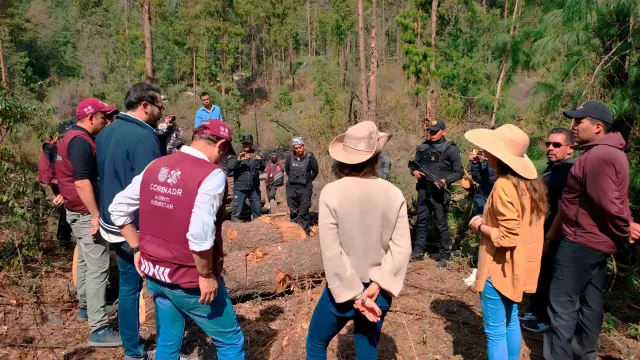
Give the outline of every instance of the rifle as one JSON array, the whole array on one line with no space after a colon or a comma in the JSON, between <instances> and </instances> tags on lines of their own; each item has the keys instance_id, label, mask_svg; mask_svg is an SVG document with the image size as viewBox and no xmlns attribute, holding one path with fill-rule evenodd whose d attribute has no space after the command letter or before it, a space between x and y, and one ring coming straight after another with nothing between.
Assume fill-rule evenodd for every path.
<instances>
[{"instance_id":1,"label":"rifle","mask_svg":"<svg viewBox=\"0 0 640 360\"><path fill-rule=\"evenodd\" d=\"M409 162L409 166L414 168L425 176L427 180L431 182L436 183L439 185L442 190L443 188L445 192L450 194L450 191L443 182L432 174L425 170L424 167L414 160L410 160Z\"/></svg>"}]
</instances>

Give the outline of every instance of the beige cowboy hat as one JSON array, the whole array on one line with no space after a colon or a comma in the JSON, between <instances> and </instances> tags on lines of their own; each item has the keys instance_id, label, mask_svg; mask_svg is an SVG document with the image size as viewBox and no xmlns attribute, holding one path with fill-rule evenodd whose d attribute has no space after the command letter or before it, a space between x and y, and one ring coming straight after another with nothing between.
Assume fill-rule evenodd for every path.
<instances>
[{"instance_id":1,"label":"beige cowboy hat","mask_svg":"<svg viewBox=\"0 0 640 360\"><path fill-rule=\"evenodd\" d=\"M530 141L528 135L522 130L516 126L511 124L506 124L494 130L486 129L476 129L465 132L465 137L468 141L490 153L510 167L514 171L521 176L527 179L534 179L538 177L537 171L533 163L526 154Z\"/></svg>"},{"instance_id":2,"label":"beige cowboy hat","mask_svg":"<svg viewBox=\"0 0 640 360\"><path fill-rule=\"evenodd\" d=\"M340 162L347 164L357 164L366 161L381 151L391 136L387 133L379 132L375 123L370 121L363 121L349 128L345 133L340 135L333 139L329 146L329 152L332 158Z\"/></svg>"}]
</instances>

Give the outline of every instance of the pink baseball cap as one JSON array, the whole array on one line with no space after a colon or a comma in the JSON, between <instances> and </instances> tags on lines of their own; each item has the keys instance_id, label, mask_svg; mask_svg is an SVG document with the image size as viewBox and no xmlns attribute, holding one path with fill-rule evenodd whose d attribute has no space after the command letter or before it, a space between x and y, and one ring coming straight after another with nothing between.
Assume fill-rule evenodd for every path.
<instances>
[{"instance_id":1,"label":"pink baseball cap","mask_svg":"<svg viewBox=\"0 0 640 360\"><path fill-rule=\"evenodd\" d=\"M76 119L83 119L92 115L98 112L102 112L106 114L116 111L116 107L103 103L100 99L96 98L87 98L78 105L76 109Z\"/></svg>"},{"instance_id":2,"label":"pink baseball cap","mask_svg":"<svg viewBox=\"0 0 640 360\"><path fill-rule=\"evenodd\" d=\"M193 133L200 134L206 134L216 136L228 140L230 143L232 140L232 136L231 131L228 125L222 121L214 120L209 120L204 122L195 129Z\"/></svg>"},{"instance_id":3,"label":"pink baseball cap","mask_svg":"<svg viewBox=\"0 0 640 360\"><path fill-rule=\"evenodd\" d=\"M228 125L222 121L216 120L209 120L204 122L200 125L194 130L194 134L204 134L216 136L226 140L230 143L227 151L227 155L235 155L236 153L232 145L232 134L230 129Z\"/></svg>"}]
</instances>

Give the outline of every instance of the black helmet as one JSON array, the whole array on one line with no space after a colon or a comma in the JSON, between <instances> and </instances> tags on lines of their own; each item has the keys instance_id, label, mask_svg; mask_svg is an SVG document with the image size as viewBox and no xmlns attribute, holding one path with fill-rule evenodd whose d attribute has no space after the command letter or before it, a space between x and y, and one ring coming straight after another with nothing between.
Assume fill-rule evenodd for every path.
<instances>
[{"instance_id":1,"label":"black helmet","mask_svg":"<svg viewBox=\"0 0 640 360\"><path fill-rule=\"evenodd\" d=\"M241 138L241 143L253 143L253 136L251 135L243 135Z\"/></svg>"}]
</instances>

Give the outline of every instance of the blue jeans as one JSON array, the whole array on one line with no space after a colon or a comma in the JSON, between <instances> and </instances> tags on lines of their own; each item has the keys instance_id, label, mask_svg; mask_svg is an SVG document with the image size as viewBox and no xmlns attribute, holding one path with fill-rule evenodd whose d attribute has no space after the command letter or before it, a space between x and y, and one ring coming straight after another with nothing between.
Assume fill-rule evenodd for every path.
<instances>
[{"instance_id":1,"label":"blue jeans","mask_svg":"<svg viewBox=\"0 0 640 360\"><path fill-rule=\"evenodd\" d=\"M139 334L139 302L143 281L136 269L133 260L133 256L130 251L130 247L126 241L121 243L112 243L111 246L115 247L119 271L118 323L125 355L136 358L143 358L145 353L144 350L144 341Z\"/></svg>"},{"instance_id":2,"label":"blue jeans","mask_svg":"<svg viewBox=\"0 0 640 360\"><path fill-rule=\"evenodd\" d=\"M312 316L306 341L306 360L327 360L327 348L330 342L350 320L354 319L354 339L357 359L377 359L377 350L384 318L391 305L391 296L382 289L375 302L382 311L381 320L376 323L371 322L353 307L354 302L336 303L328 288L325 288Z\"/></svg>"},{"instance_id":3,"label":"blue jeans","mask_svg":"<svg viewBox=\"0 0 640 360\"><path fill-rule=\"evenodd\" d=\"M254 188L250 190L240 190L234 189L233 194L234 198L232 204L232 217L239 218L244 207L246 199L249 198L252 214L253 221L254 220L260 217L262 208L261 197L259 190L260 189Z\"/></svg>"},{"instance_id":4,"label":"blue jeans","mask_svg":"<svg viewBox=\"0 0 640 360\"><path fill-rule=\"evenodd\" d=\"M487 338L488 360L515 360L519 359L521 344L521 334L517 304L499 293L494 287L490 279L488 279L481 295L481 302L484 324L484 330Z\"/></svg>"},{"instance_id":5,"label":"blue jeans","mask_svg":"<svg viewBox=\"0 0 640 360\"><path fill-rule=\"evenodd\" d=\"M156 360L175 360L179 359L186 319L191 318L207 335L211 337L216 346L218 360L240 360L245 358L244 347L244 337L223 281L218 281L218 293L210 305L199 304L200 292L199 288L189 289L183 289L173 285L169 285L147 278L147 288L154 298L157 341L157 348L155 356Z\"/></svg>"}]
</instances>

